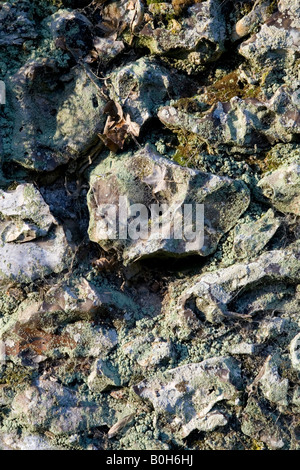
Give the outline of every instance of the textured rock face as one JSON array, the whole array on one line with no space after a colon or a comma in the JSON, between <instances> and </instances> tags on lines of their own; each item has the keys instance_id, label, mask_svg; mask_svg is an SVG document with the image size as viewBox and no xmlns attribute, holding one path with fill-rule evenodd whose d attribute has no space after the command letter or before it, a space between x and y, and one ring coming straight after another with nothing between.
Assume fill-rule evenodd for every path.
<instances>
[{"instance_id":1,"label":"textured rock face","mask_svg":"<svg viewBox=\"0 0 300 470\"><path fill-rule=\"evenodd\" d=\"M181 452L185 450L300 450L300 294L299 131L300 127L299 46L300 0L30 0L0 1L0 450L111 450L148 450Z\"/></svg>"},{"instance_id":2,"label":"textured rock face","mask_svg":"<svg viewBox=\"0 0 300 470\"><path fill-rule=\"evenodd\" d=\"M159 119L169 128L195 134L210 147L228 146L240 149L267 148L270 143L289 142L300 133L299 99L295 100L297 92L293 92L282 86L268 102L250 98L243 100L234 96L229 102L223 103L219 102L205 113L197 113L193 114L181 111L176 107L172 106L162 107L158 113Z\"/></svg>"},{"instance_id":3,"label":"textured rock face","mask_svg":"<svg viewBox=\"0 0 300 470\"><path fill-rule=\"evenodd\" d=\"M170 415L175 425L180 427L183 437L189 435L194 429L203 430L212 430L218 426L224 426L227 422L226 418L220 413L214 412L210 412L214 405L223 400L234 400L238 394L238 389L241 384L241 379L239 365L229 357L209 359L198 364L191 364L168 371L161 376L148 380L142 381L133 388L138 395L151 401L154 407L157 412L164 412Z\"/></svg>"},{"instance_id":4,"label":"textured rock face","mask_svg":"<svg viewBox=\"0 0 300 470\"><path fill-rule=\"evenodd\" d=\"M112 73L111 80L112 84L111 91L111 98L121 102L124 111L129 113L132 120L141 126L147 122L150 118L156 117L159 106L171 97L180 96L183 88L189 85L189 81L182 75L169 72L166 68L161 66L154 60L150 58L142 58L137 61L120 68Z\"/></svg>"},{"instance_id":5,"label":"textured rock face","mask_svg":"<svg viewBox=\"0 0 300 470\"><path fill-rule=\"evenodd\" d=\"M266 310L272 306L272 298L266 295L265 300L261 299L261 306L258 302L251 305L250 299L242 301L235 300L237 312L233 314L228 310L228 306L231 305L232 300L244 290L246 291L252 287L260 285L264 287L271 283L275 280L280 281L292 281L297 282L299 279L300 267L298 259L299 244L296 244L288 249L268 252L263 254L252 263L236 264L230 267L220 270L215 273L208 273L201 276L198 280L194 281L193 286L188 288L184 291L180 300L181 307L185 308L187 301L193 298L195 299L198 310L204 314L207 321L218 323L231 316L242 319L244 314L252 315L262 308Z\"/></svg>"},{"instance_id":6,"label":"textured rock face","mask_svg":"<svg viewBox=\"0 0 300 470\"><path fill-rule=\"evenodd\" d=\"M30 1L23 1L23 6L24 10L20 11L17 6L6 2L0 6L0 46L16 45L21 46L27 40L31 40L37 37L36 26L31 15L28 12L30 5Z\"/></svg>"},{"instance_id":7,"label":"textured rock face","mask_svg":"<svg viewBox=\"0 0 300 470\"><path fill-rule=\"evenodd\" d=\"M300 166L298 163L294 163L288 166L283 166L261 179L258 185L262 190L264 196L270 200L276 209L284 213L292 213L296 215L300 215Z\"/></svg>"},{"instance_id":8,"label":"textured rock face","mask_svg":"<svg viewBox=\"0 0 300 470\"><path fill-rule=\"evenodd\" d=\"M258 33L254 35L246 41L242 43L238 52L248 59L254 66L265 64L266 60L279 69L281 60L294 62L299 50L300 33L299 6L296 1L289 3L283 1L278 4L279 11L277 12L263 24Z\"/></svg>"},{"instance_id":9,"label":"textured rock face","mask_svg":"<svg viewBox=\"0 0 300 470\"><path fill-rule=\"evenodd\" d=\"M206 256L215 251L218 242L222 235L227 232L246 209L249 203L249 195L246 186L241 182L217 177L197 171L183 168L169 161L153 151L149 146L131 156L125 155L111 161L106 161L97 166L91 175L91 188L89 194L90 221L89 232L90 239L98 243L107 249L115 248L123 250L123 258L126 262L135 260L148 255L165 254L170 256L196 253ZM109 204L119 204L119 197L125 197L128 207L134 204L142 204L147 208L154 203L166 204L174 216L169 227L163 227L160 234L159 227L154 227L154 220L153 215L145 224L151 227L145 229L145 235L137 240L128 238L123 241L118 239L117 224L114 229L114 212L109 221L112 228L110 235L106 227L105 213ZM187 204L204 204L204 229L200 226L199 234L203 231L204 239L200 241L199 237L192 240L175 239L175 227L176 221L184 213L177 210ZM130 224L127 230L130 236Z\"/></svg>"},{"instance_id":10,"label":"textured rock face","mask_svg":"<svg viewBox=\"0 0 300 470\"><path fill-rule=\"evenodd\" d=\"M0 261L1 283L6 283L10 281L23 282L29 282L40 278L53 272L60 272L67 267L68 257L71 253L63 228L58 225L37 189L32 184L24 184L18 186L14 191L8 192L1 190L0 211L1 218L0 229L1 234L0 249Z\"/></svg>"},{"instance_id":11,"label":"textured rock face","mask_svg":"<svg viewBox=\"0 0 300 470\"><path fill-rule=\"evenodd\" d=\"M40 171L51 171L59 165L66 163L71 159L75 159L96 144L99 139L97 134L103 131L105 120L103 112L105 102L100 93L101 86L96 85L86 73L83 68L76 68L68 75L64 75L53 61L46 59L42 59L36 62L30 62L23 67L12 77L10 85L14 96L14 110L15 116L12 148L13 154L13 160L28 168Z\"/></svg>"},{"instance_id":12,"label":"textured rock face","mask_svg":"<svg viewBox=\"0 0 300 470\"><path fill-rule=\"evenodd\" d=\"M179 59L176 64L180 68L185 68L191 72L198 69L208 62L216 60L224 50L224 43L226 36L226 25L218 1L212 0L197 3L189 8L187 17L179 21L175 20L169 24L169 27L154 27L153 22L147 23L139 33L140 43L147 46L152 53Z\"/></svg>"}]
</instances>

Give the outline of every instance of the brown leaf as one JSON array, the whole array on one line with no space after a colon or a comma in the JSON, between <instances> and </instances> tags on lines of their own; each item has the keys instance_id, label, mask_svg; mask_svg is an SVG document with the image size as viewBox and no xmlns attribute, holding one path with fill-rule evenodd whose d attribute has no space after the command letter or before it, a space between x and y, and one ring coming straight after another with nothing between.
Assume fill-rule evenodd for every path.
<instances>
[{"instance_id":1,"label":"brown leaf","mask_svg":"<svg viewBox=\"0 0 300 470\"><path fill-rule=\"evenodd\" d=\"M115 100L109 100L104 109L104 113L109 115L114 121L119 122L123 119L123 110L120 104L114 101Z\"/></svg>"}]
</instances>

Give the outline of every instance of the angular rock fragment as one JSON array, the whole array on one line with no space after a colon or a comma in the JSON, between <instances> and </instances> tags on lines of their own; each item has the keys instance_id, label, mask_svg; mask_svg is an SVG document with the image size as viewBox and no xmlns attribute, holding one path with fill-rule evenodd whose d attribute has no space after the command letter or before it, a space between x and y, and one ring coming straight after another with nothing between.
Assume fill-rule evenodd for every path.
<instances>
[{"instance_id":1,"label":"angular rock fragment","mask_svg":"<svg viewBox=\"0 0 300 470\"><path fill-rule=\"evenodd\" d=\"M93 35L92 31L93 27L92 23L82 14L77 11L60 10L52 16L52 20L50 26L51 31L57 44L61 45L61 48L70 51L75 57L82 58L89 53L93 46Z\"/></svg>"},{"instance_id":2,"label":"angular rock fragment","mask_svg":"<svg viewBox=\"0 0 300 470\"><path fill-rule=\"evenodd\" d=\"M271 1L269 0L263 1L255 2L253 9L236 23L233 29L231 37L235 41L251 33L259 24L263 23L268 20L271 15L272 8L271 7Z\"/></svg>"},{"instance_id":3,"label":"angular rock fragment","mask_svg":"<svg viewBox=\"0 0 300 470\"><path fill-rule=\"evenodd\" d=\"M154 367L159 365L168 363L172 356L172 344L168 341L164 340L161 338L154 338L152 334L147 336L139 336L128 342L122 345L122 349L126 355L127 355L139 365L144 368Z\"/></svg>"},{"instance_id":4,"label":"angular rock fragment","mask_svg":"<svg viewBox=\"0 0 300 470\"><path fill-rule=\"evenodd\" d=\"M12 103L15 116L11 147L13 160L25 167L39 171L52 171L58 166L66 163L71 159L76 159L85 152L89 150L99 142L98 133L102 132L106 118L103 112L106 103L100 92L102 85L91 79L83 67L76 67L67 75L57 67L56 63L51 59L41 59L26 63L11 79L10 86L12 97Z\"/></svg>"},{"instance_id":5,"label":"angular rock fragment","mask_svg":"<svg viewBox=\"0 0 300 470\"><path fill-rule=\"evenodd\" d=\"M21 8L18 2L5 2L1 4L0 9L0 46L8 46L12 45L21 46L27 40L31 40L37 38L37 32L36 25L30 13L30 2L26 0L23 0Z\"/></svg>"},{"instance_id":6,"label":"angular rock fragment","mask_svg":"<svg viewBox=\"0 0 300 470\"><path fill-rule=\"evenodd\" d=\"M170 256L177 256L197 253L204 257L214 252L221 236L229 230L247 208L249 203L249 192L243 182L213 175L182 167L166 159L148 146L132 155L127 154L112 158L108 158L99 164L90 175L91 188L88 194L88 203L90 214L89 235L91 240L96 242L106 249L114 249L123 252L123 259L126 264L146 256L164 254ZM204 205L204 230L199 229L200 223L193 236L184 228L186 239L179 234L178 227L183 222L184 204L190 204L194 211L197 203ZM134 210L143 210L146 218L142 221L144 231L138 235L134 232L136 221L131 217L138 214ZM165 204L161 209L167 215L166 208L169 209L170 223L166 216L166 221L160 230L155 217L159 204ZM202 232L204 237L202 248L200 238ZM151 204L152 210L150 219L148 219ZM120 196L123 201L119 208ZM120 223L123 224L120 232ZM127 205L127 211L123 208Z\"/></svg>"},{"instance_id":7,"label":"angular rock fragment","mask_svg":"<svg viewBox=\"0 0 300 470\"><path fill-rule=\"evenodd\" d=\"M70 250L63 228L58 226L47 205L37 189L31 184L21 184L14 191L0 191L0 262L1 284L6 283L10 280L18 282L29 282L54 272L58 273L67 267Z\"/></svg>"},{"instance_id":8,"label":"angular rock fragment","mask_svg":"<svg viewBox=\"0 0 300 470\"><path fill-rule=\"evenodd\" d=\"M211 148L238 148L241 152L262 150L278 142L290 142L300 134L300 112L299 103L294 99L295 92L282 85L268 102L252 98L241 99L236 96L231 98L229 102L223 103L219 102L211 107L207 112L203 113L198 112L190 114L173 106L166 106L159 109L158 116L162 123L171 129L194 134Z\"/></svg>"},{"instance_id":9,"label":"angular rock fragment","mask_svg":"<svg viewBox=\"0 0 300 470\"><path fill-rule=\"evenodd\" d=\"M144 57L134 62L130 63L115 70L111 75L111 80L112 86L109 90L111 98L120 102L123 108L124 112L129 113L131 120L141 126L146 123L149 119L156 116L158 109L164 102L172 97L180 95L184 89L191 86L190 82L180 74L171 74L168 69L160 65L153 59Z\"/></svg>"},{"instance_id":10,"label":"angular rock fragment","mask_svg":"<svg viewBox=\"0 0 300 470\"><path fill-rule=\"evenodd\" d=\"M256 256L264 247L274 235L280 225L280 221L276 218L272 209L269 209L259 220L252 222L237 225L234 230L234 250L236 255L241 258Z\"/></svg>"},{"instance_id":11,"label":"angular rock fragment","mask_svg":"<svg viewBox=\"0 0 300 470\"><path fill-rule=\"evenodd\" d=\"M288 379L282 379L279 373L278 366L277 362L275 357L269 356L266 361L264 365L264 372L260 378L259 381L263 394L268 400L280 406L288 406L288 399L287 395L288 393L289 383Z\"/></svg>"},{"instance_id":12,"label":"angular rock fragment","mask_svg":"<svg viewBox=\"0 0 300 470\"><path fill-rule=\"evenodd\" d=\"M284 250L276 250L264 253L254 261L249 263L238 263L211 273L206 273L194 280L193 285L184 291L179 300L181 315L184 315L187 310L194 314L188 306L191 302L195 302L195 309L202 313L207 321L214 323L222 322L226 318L247 319L247 315L253 315L258 311L262 311L270 309L276 311L276 300L279 309L281 305L281 296L279 291L276 299L276 290L273 283L278 282L280 289L280 282L298 282L300 274L299 251L299 244L295 243ZM267 298L258 299L255 305L255 297L264 294ZM268 285L271 285L271 292L274 292L275 299L268 292ZM236 310L232 312L233 305L233 298ZM289 294L293 296L293 291Z\"/></svg>"},{"instance_id":13,"label":"angular rock fragment","mask_svg":"<svg viewBox=\"0 0 300 470\"><path fill-rule=\"evenodd\" d=\"M103 410L93 402L82 401L76 393L70 389L61 385L57 382L40 378L34 385L17 394L12 404L11 418L16 418L29 430L33 431L48 430L56 434L68 434L89 429L97 426L106 425L106 419L103 415Z\"/></svg>"},{"instance_id":14,"label":"angular rock fragment","mask_svg":"<svg viewBox=\"0 0 300 470\"><path fill-rule=\"evenodd\" d=\"M295 370L299 371L300 369L300 333L298 333L293 339L291 342L290 347L290 355L292 366Z\"/></svg>"},{"instance_id":15,"label":"angular rock fragment","mask_svg":"<svg viewBox=\"0 0 300 470\"><path fill-rule=\"evenodd\" d=\"M226 425L227 421L221 412L211 411L215 404L221 401L236 400L241 384L240 368L238 362L229 357L214 357L198 363L190 364L169 370L152 378L145 380L134 386L134 390L140 397L150 400L156 411L167 415L181 430L181 434L184 438L195 429L204 430L211 430L218 426Z\"/></svg>"},{"instance_id":16,"label":"angular rock fragment","mask_svg":"<svg viewBox=\"0 0 300 470\"><path fill-rule=\"evenodd\" d=\"M276 415L269 412L264 404L255 400L252 396L248 401L247 406L244 408L242 418L242 424L241 429L244 434L257 440L265 443L271 450L278 450L283 448L287 442L288 436L277 423L278 419Z\"/></svg>"},{"instance_id":17,"label":"angular rock fragment","mask_svg":"<svg viewBox=\"0 0 300 470\"><path fill-rule=\"evenodd\" d=\"M173 21L172 27L164 27L166 26L154 27L152 22L147 23L139 33L139 43L149 48L152 54L156 54L176 59L175 66L185 70L189 73L201 69L206 63L214 61L219 57L224 50L224 43L226 36L226 24L218 1L214 0L209 0L199 3L197 3L189 8L187 16Z\"/></svg>"},{"instance_id":18,"label":"angular rock fragment","mask_svg":"<svg viewBox=\"0 0 300 470\"><path fill-rule=\"evenodd\" d=\"M127 308L129 312L132 305L125 295L112 290L104 292L97 289L84 278L78 278L74 281L53 287L46 293L43 300L34 300L29 297L19 307L15 314L11 316L9 321L0 326L0 344L4 344L4 352L5 358L16 362L18 358L24 364L33 366L49 358L60 356L67 352L68 356L77 358L86 357L95 358L107 353L117 345L118 337L115 328L95 324L102 316L106 316L109 311L115 312L118 308L123 310Z\"/></svg>"},{"instance_id":19,"label":"angular rock fragment","mask_svg":"<svg viewBox=\"0 0 300 470\"><path fill-rule=\"evenodd\" d=\"M273 67L283 69L287 64L291 64L297 59L299 52L300 30L300 17L299 4L297 0L290 2L285 0L278 3L278 7L279 11L273 14L262 26L259 31L239 46L239 53L249 60L252 66L265 67L266 63Z\"/></svg>"},{"instance_id":20,"label":"angular rock fragment","mask_svg":"<svg viewBox=\"0 0 300 470\"><path fill-rule=\"evenodd\" d=\"M258 186L262 191L263 195L270 200L273 206L280 211L284 213L292 213L296 215L300 215L300 165L296 162L289 165L283 165L276 170L266 175L259 181Z\"/></svg>"},{"instance_id":21,"label":"angular rock fragment","mask_svg":"<svg viewBox=\"0 0 300 470\"><path fill-rule=\"evenodd\" d=\"M91 368L91 372L87 379L87 383L90 390L94 392L103 392L108 388L114 386L120 386L121 384L120 378L118 373L112 365L107 361L101 358L95 361Z\"/></svg>"}]
</instances>

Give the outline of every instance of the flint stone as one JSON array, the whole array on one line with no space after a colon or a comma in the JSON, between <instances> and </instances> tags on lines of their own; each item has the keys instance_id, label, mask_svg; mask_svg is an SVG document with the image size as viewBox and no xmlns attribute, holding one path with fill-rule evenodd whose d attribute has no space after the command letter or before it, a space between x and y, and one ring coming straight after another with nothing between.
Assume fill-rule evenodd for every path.
<instances>
[{"instance_id":1,"label":"flint stone","mask_svg":"<svg viewBox=\"0 0 300 470\"><path fill-rule=\"evenodd\" d=\"M227 268L220 269L216 272L206 273L195 279L192 287L188 287L182 294L179 299L179 307L183 316L188 301L195 300L197 308L204 314L207 321L214 323L222 322L226 318L232 317L232 313L228 309L230 302L245 290L249 291L254 288L254 294L262 284L264 288L274 281L283 281L294 282L299 280L300 271L299 254L299 243L291 244L286 250L276 250L264 253L254 261L249 263L237 263ZM264 310L264 305L255 309L251 308L251 299L248 299L249 310L245 304L242 311L253 315L258 310ZM236 319L240 315L236 312ZM265 304L265 309L269 306Z\"/></svg>"},{"instance_id":2,"label":"flint stone","mask_svg":"<svg viewBox=\"0 0 300 470\"><path fill-rule=\"evenodd\" d=\"M238 224L234 229L234 250L236 255L241 258L255 256L263 249L276 232L280 225L280 221L276 218L272 209L270 209L258 220L250 223Z\"/></svg>"},{"instance_id":3,"label":"flint stone","mask_svg":"<svg viewBox=\"0 0 300 470\"><path fill-rule=\"evenodd\" d=\"M174 106L165 106L159 109L158 117L163 124L170 129L197 135L199 139L203 141L211 148L233 147L238 148L243 152L264 149L279 142L289 143L300 134L300 111L298 95L299 91L282 86L276 92L269 100L264 101L254 98L241 99L236 96L231 98L229 102L217 102L207 111L203 113L198 112L191 114Z\"/></svg>"},{"instance_id":4,"label":"flint stone","mask_svg":"<svg viewBox=\"0 0 300 470\"><path fill-rule=\"evenodd\" d=\"M40 59L36 61L31 61L26 64L11 78L9 85L13 109L15 114L14 127L12 138L12 160L27 168L39 171L52 171L58 166L66 163L71 159L76 159L94 146L99 142L98 134L103 131L106 118L103 112L106 103L100 92L102 85L94 82L83 67L76 67L67 75L63 73L52 59Z\"/></svg>"},{"instance_id":5,"label":"flint stone","mask_svg":"<svg viewBox=\"0 0 300 470\"><path fill-rule=\"evenodd\" d=\"M173 369L167 371L149 379L146 379L133 387L134 391L142 398L150 400L157 412L164 413L173 417L175 423L181 427L182 436L186 436L194 429L203 429L206 417L209 421L214 419L210 412L214 405L219 402L225 400L233 400L237 397L241 384L241 379L239 363L230 357L214 357L201 362L186 365ZM219 415L217 421L217 425L224 425L227 421Z\"/></svg>"},{"instance_id":6,"label":"flint stone","mask_svg":"<svg viewBox=\"0 0 300 470\"><path fill-rule=\"evenodd\" d=\"M258 186L262 191L263 195L270 200L275 208L284 213L292 213L299 216L300 214L300 164L295 162L287 166L283 165L276 170L266 175L259 181Z\"/></svg>"},{"instance_id":7,"label":"flint stone","mask_svg":"<svg viewBox=\"0 0 300 470\"><path fill-rule=\"evenodd\" d=\"M174 27L170 28L160 27L154 28L152 23L147 23L139 33L140 43L150 49L151 53L178 59L176 64L190 72L207 63L218 59L224 50L224 42L226 38L226 24L218 1L214 0L209 0L199 3L197 3L189 8L187 16L174 23Z\"/></svg>"},{"instance_id":8,"label":"flint stone","mask_svg":"<svg viewBox=\"0 0 300 470\"><path fill-rule=\"evenodd\" d=\"M114 249L123 252L123 261L127 264L145 256L163 254L169 256L177 256L197 253L203 256L207 256L215 251L222 235L232 228L243 212L247 209L250 200L248 188L243 182L213 175L196 170L182 167L166 159L148 146L132 155L124 154L118 158L108 158L100 163L92 172L90 176L90 190L88 194L88 203L90 214L89 234L90 239L106 249ZM164 234L160 234L154 229L149 230L148 238L135 240L131 239L123 240L111 239L118 236L114 228L108 233L102 211L105 205L118 204L120 195L126 197L128 206L138 203L148 207L153 203L166 203L173 212L178 216L178 208L186 203L193 204L198 203L204 205L204 243L200 250L198 242L172 238L172 227L170 239L163 239Z\"/></svg>"},{"instance_id":9,"label":"flint stone","mask_svg":"<svg viewBox=\"0 0 300 470\"><path fill-rule=\"evenodd\" d=\"M24 11L18 2L14 2L14 4L7 2L2 3L0 7L0 46L9 46L13 45L20 46L27 40L35 39L37 35L36 25L29 11L30 9L30 2L26 0L22 2Z\"/></svg>"},{"instance_id":10,"label":"flint stone","mask_svg":"<svg viewBox=\"0 0 300 470\"><path fill-rule=\"evenodd\" d=\"M14 419L17 418L28 430L33 431L49 430L55 434L71 434L107 424L106 420L103 416L103 410L95 403L81 400L77 393L64 386L50 380L40 378L35 385L28 387L23 391L18 393L13 401L10 418Z\"/></svg>"},{"instance_id":11,"label":"flint stone","mask_svg":"<svg viewBox=\"0 0 300 470\"><path fill-rule=\"evenodd\" d=\"M157 112L159 107L173 96L180 96L184 87L190 85L190 81L180 74L171 74L168 69L158 64L155 60L146 57L138 60L125 66L120 67L111 74L111 80L112 86L109 91L111 98L121 102L124 112L129 113L131 120L141 126L145 124L150 118L156 117Z\"/></svg>"},{"instance_id":12,"label":"flint stone","mask_svg":"<svg viewBox=\"0 0 300 470\"><path fill-rule=\"evenodd\" d=\"M0 195L0 215L2 219L0 226L0 262L1 284L10 281L23 282L30 282L53 272L57 273L68 267L68 258L71 252L63 229L52 216L47 205L38 191L30 184L24 184L18 186L15 190L6 192L1 190Z\"/></svg>"}]
</instances>

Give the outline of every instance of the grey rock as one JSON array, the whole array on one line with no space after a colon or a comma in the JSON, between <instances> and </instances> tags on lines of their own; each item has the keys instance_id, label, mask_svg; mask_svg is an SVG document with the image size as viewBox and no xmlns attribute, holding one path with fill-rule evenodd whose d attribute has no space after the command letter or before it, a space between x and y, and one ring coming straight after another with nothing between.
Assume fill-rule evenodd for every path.
<instances>
[{"instance_id":1,"label":"grey rock","mask_svg":"<svg viewBox=\"0 0 300 470\"><path fill-rule=\"evenodd\" d=\"M68 266L68 256L71 252L63 228L58 225L40 194L32 184L24 184L9 192L1 191L0 212L2 220L0 227L1 234L0 247L0 262L1 284L6 283L10 280L18 282L29 282L54 272L59 273Z\"/></svg>"},{"instance_id":2,"label":"grey rock","mask_svg":"<svg viewBox=\"0 0 300 470\"><path fill-rule=\"evenodd\" d=\"M261 190L264 196L271 201L273 206L280 211L284 213L292 213L300 216L300 197L299 193L300 185L300 165L296 162L289 165L282 165L276 170L267 174L259 181L258 186Z\"/></svg>"},{"instance_id":3,"label":"grey rock","mask_svg":"<svg viewBox=\"0 0 300 470\"><path fill-rule=\"evenodd\" d=\"M251 304L260 285L264 288L275 281L298 281L300 272L300 265L298 259L298 254L299 244L296 243L284 250L276 250L264 253L254 261L249 263L237 263L229 267L210 273L206 273L193 280L193 285L184 290L178 302L179 310L183 316L185 314L187 302L194 299L197 307L205 316L206 320L213 323L221 322L226 318L238 319L247 318L247 315L253 315L255 312L270 308L268 304L257 306L255 310ZM234 298L236 303L238 303L237 297L246 288L248 292L254 288L253 298L246 296L241 303L241 313L237 312L230 312L227 307ZM274 299L268 298L269 303Z\"/></svg>"},{"instance_id":4,"label":"grey rock","mask_svg":"<svg viewBox=\"0 0 300 470\"><path fill-rule=\"evenodd\" d=\"M31 184L21 184L13 191L6 191L0 190L0 216L2 220L0 223L0 239L6 243L12 242L19 243L30 241L40 237L46 236L53 225L57 225L56 221L38 190Z\"/></svg>"},{"instance_id":5,"label":"grey rock","mask_svg":"<svg viewBox=\"0 0 300 470\"><path fill-rule=\"evenodd\" d=\"M169 370L154 377L143 381L134 386L134 390L140 397L150 400L156 411L170 416L174 425L178 426L183 437L185 437L194 429L212 429L216 426L224 425L228 422L221 413L211 414L210 412L215 404L224 400L234 401L237 397L241 382L239 363L230 357L214 357L198 363L190 364Z\"/></svg>"},{"instance_id":6,"label":"grey rock","mask_svg":"<svg viewBox=\"0 0 300 470\"><path fill-rule=\"evenodd\" d=\"M105 102L100 92L102 86L87 72L89 67L76 67L66 75L52 59L40 59L36 61L31 61L24 65L11 79L9 84L15 118L12 139L12 159L25 167L41 171L50 171L72 159L76 159L99 142L98 133L102 132L106 118L103 112Z\"/></svg>"},{"instance_id":7,"label":"grey rock","mask_svg":"<svg viewBox=\"0 0 300 470\"><path fill-rule=\"evenodd\" d=\"M40 434L27 434L25 433L20 436L17 432L4 432L0 434L0 449L3 450L34 451L55 450L65 450L62 446L57 445L50 440L44 436Z\"/></svg>"},{"instance_id":8,"label":"grey rock","mask_svg":"<svg viewBox=\"0 0 300 470\"><path fill-rule=\"evenodd\" d=\"M267 411L266 410L262 403L258 402L252 397L251 397L243 411L242 418L242 424L241 429L244 434L258 441L265 443L269 448L274 450L283 449L287 441L287 434L277 425L276 416Z\"/></svg>"},{"instance_id":9,"label":"grey rock","mask_svg":"<svg viewBox=\"0 0 300 470\"><path fill-rule=\"evenodd\" d=\"M33 431L48 430L56 435L63 434L70 434L106 424L101 407L92 402L82 401L76 393L54 381L44 379L40 378L35 385L29 387L17 394L13 402L10 417L12 419L18 419L28 430Z\"/></svg>"},{"instance_id":10,"label":"grey rock","mask_svg":"<svg viewBox=\"0 0 300 470\"><path fill-rule=\"evenodd\" d=\"M195 253L206 256L214 252L221 237L225 233L233 226L249 204L249 191L243 182L213 175L182 167L168 160L148 146L132 155L128 154L103 160L92 172L90 176L90 190L88 194L88 203L90 214L89 235L91 240L96 242L106 249L114 249L123 253L123 259L126 264L146 256L164 254L170 256L177 256ZM171 214L175 214L172 224L169 237L167 224L163 225L163 229L160 234L151 216L150 231L148 222L144 227L148 234L137 240L133 237L122 239L117 239L118 231L113 219L114 215L107 214L108 205L118 205L120 196L125 198L128 206L135 204L143 204L149 208L152 202L168 204ZM181 224L181 208L183 204L196 204L204 204L204 232L199 231L194 241L190 235L186 240L174 237L174 224ZM200 249L202 232L204 236L203 245ZM109 231L107 227L107 222L106 217L109 221ZM129 224L128 233L131 229Z\"/></svg>"},{"instance_id":11,"label":"grey rock","mask_svg":"<svg viewBox=\"0 0 300 470\"><path fill-rule=\"evenodd\" d=\"M155 27L152 22L147 23L139 33L140 44L148 47L152 53L177 59L174 65L185 70L189 73L199 70L207 63L216 60L224 50L224 43L226 36L226 26L224 18L219 6L218 0L208 0L203 2L195 4L188 9L188 16L174 22L173 28L168 28L163 26Z\"/></svg>"},{"instance_id":12,"label":"grey rock","mask_svg":"<svg viewBox=\"0 0 300 470\"><path fill-rule=\"evenodd\" d=\"M142 126L151 118L156 116L159 107L172 96L178 96L185 85L189 84L188 80L179 74L171 74L168 69L160 65L152 58L144 57L134 62L130 63L115 70L111 75L110 97L115 100L120 102L123 108L124 112L129 113L131 120Z\"/></svg>"},{"instance_id":13,"label":"grey rock","mask_svg":"<svg viewBox=\"0 0 300 470\"><path fill-rule=\"evenodd\" d=\"M264 365L264 372L259 381L262 392L265 397L266 398L273 403L275 403L280 406L288 406L288 393L289 383L288 379L282 379L279 373L278 366L278 362L275 357L269 356Z\"/></svg>"},{"instance_id":14,"label":"grey rock","mask_svg":"<svg viewBox=\"0 0 300 470\"><path fill-rule=\"evenodd\" d=\"M235 41L253 32L255 28L259 25L263 23L268 20L271 15L271 0L265 1L256 1L254 5L252 10L235 24L232 33L231 38Z\"/></svg>"},{"instance_id":15,"label":"grey rock","mask_svg":"<svg viewBox=\"0 0 300 470\"><path fill-rule=\"evenodd\" d=\"M50 22L50 29L55 40L62 40L62 47L70 51L78 58L82 58L89 53L93 46L93 35L92 31L93 27L92 23L82 14L77 11L61 10L52 15Z\"/></svg>"},{"instance_id":16,"label":"grey rock","mask_svg":"<svg viewBox=\"0 0 300 470\"><path fill-rule=\"evenodd\" d=\"M300 16L299 5L297 1L289 3L283 1L278 4L279 11L273 14L262 26L259 31L239 46L239 53L249 60L252 66L261 66L265 67L266 62L277 68L282 68L282 58L285 64L292 64L298 56L299 50L300 28Z\"/></svg>"},{"instance_id":17,"label":"grey rock","mask_svg":"<svg viewBox=\"0 0 300 470\"><path fill-rule=\"evenodd\" d=\"M96 360L92 366L91 372L88 377L87 382L89 389L93 392L101 392L105 391L108 387L115 386L120 386L121 384L119 376L117 372L113 366L106 360L101 358Z\"/></svg>"},{"instance_id":18,"label":"grey rock","mask_svg":"<svg viewBox=\"0 0 300 470\"><path fill-rule=\"evenodd\" d=\"M234 230L234 253L240 258L251 257L257 255L266 245L276 232L280 225L280 220L276 218L272 209L270 209L258 220L253 222L241 224L237 224Z\"/></svg>"},{"instance_id":19,"label":"grey rock","mask_svg":"<svg viewBox=\"0 0 300 470\"><path fill-rule=\"evenodd\" d=\"M146 336L137 336L132 340L127 342L122 345L122 349L124 353L140 366L144 368L147 368L159 365L163 362L165 364L169 362L173 354L171 342L165 340L161 338L156 338L151 335Z\"/></svg>"},{"instance_id":20,"label":"grey rock","mask_svg":"<svg viewBox=\"0 0 300 470\"><path fill-rule=\"evenodd\" d=\"M262 150L268 148L270 144L274 144L278 142L289 142L300 133L300 111L298 99L295 99L297 92L282 85L269 100L264 101L253 98L242 99L235 96L228 102L214 104L208 111L192 113L180 110L178 106L163 106L158 112L158 116L162 123L171 129L196 135L200 140L205 142L211 149L236 148L242 152Z\"/></svg>"},{"instance_id":21,"label":"grey rock","mask_svg":"<svg viewBox=\"0 0 300 470\"><path fill-rule=\"evenodd\" d=\"M27 40L35 39L37 35L36 25L30 13L30 1L23 0L21 6L19 1L14 3L6 2L2 3L0 7L0 46L8 46L12 45L21 46Z\"/></svg>"},{"instance_id":22,"label":"grey rock","mask_svg":"<svg viewBox=\"0 0 300 470\"><path fill-rule=\"evenodd\" d=\"M300 333L298 333L293 339L290 344L290 354L291 362L292 366L295 370L300 371Z\"/></svg>"}]
</instances>

